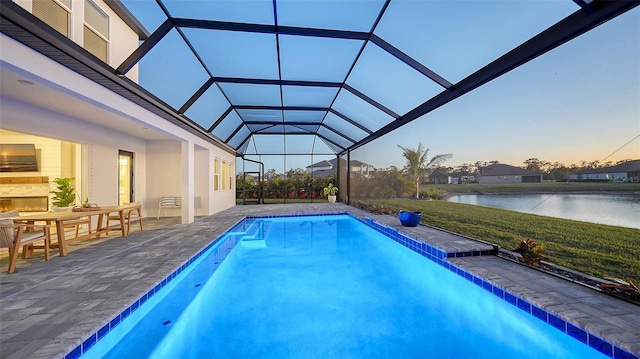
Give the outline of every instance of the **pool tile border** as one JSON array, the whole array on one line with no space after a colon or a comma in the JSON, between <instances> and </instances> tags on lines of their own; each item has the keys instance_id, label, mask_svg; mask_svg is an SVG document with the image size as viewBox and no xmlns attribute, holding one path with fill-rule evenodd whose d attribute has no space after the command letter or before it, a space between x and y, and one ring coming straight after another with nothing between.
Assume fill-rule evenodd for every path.
<instances>
[{"instance_id":1,"label":"pool tile border","mask_svg":"<svg viewBox=\"0 0 640 359\"><path fill-rule=\"evenodd\" d=\"M489 292L557 329L608 356L615 359L640 359L633 354L549 312L506 290L467 271L453 263L448 262L445 258L454 258L471 256L494 255L494 250L462 252L455 253L449 252L427 243L421 241L399 231L395 228L387 226L367 217L362 222L391 238L398 243L431 260Z\"/></svg>"},{"instance_id":2,"label":"pool tile border","mask_svg":"<svg viewBox=\"0 0 640 359\"><path fill-rule=\"evenodd\" d=\"M347 215L384 234L405 247L429 259L524 311L543 321L608 356L615 359L640 359L627 351L610 343L603 339L576 326L553 314L477 276L447 261L446 258L455 258L472 256L495 255L495 250L459 252L449 252L430 244L421 241L405 234L396 229L380 223L368 217L363 220L346 211L321 213L254 216L245 216L220 235L146 293L97 331L88 336L84 341L63 357L67 359L74 359L79 358L141 305L158 292L179 274L223 238L234 231L239 224L248 219L340 215ZM219 263L229 254L242 237L243 232L239 232L234 238L233 246L222 246L216 255Z\"/></svg>"}]
</instances>

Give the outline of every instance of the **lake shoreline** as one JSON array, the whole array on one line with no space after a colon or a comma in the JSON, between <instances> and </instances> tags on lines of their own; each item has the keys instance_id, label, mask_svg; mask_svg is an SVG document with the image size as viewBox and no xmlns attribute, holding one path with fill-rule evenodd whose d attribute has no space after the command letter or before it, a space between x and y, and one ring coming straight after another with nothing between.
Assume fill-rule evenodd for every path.
<instances>
[{"instance_id":1,"label":"lake shoreline","mask_svg":"<svg viewBox=\"0 0 640 359\"><path fill-rule=\"evenodd\" d=\"M439 190L444 197L445 200L455 195L474 194L550 194L556 193L561 194L611 194L615 195L622 194L627 194L640 195L640 183L618 183L596 182L543 182L541 183L506 183L484 184L475 183L453 184L441 184L431 185Z\"/></svg>"},{"instance_id":2,"label":"lake shoreline","mask_svg":"<svg viewBox=\"0 0 640 359\"><path fill-rule=\"evenodd\" d=\"M443 190L444 198L445 201L454 196L461 195L515 195L536 194L540 194L542 195L547 194L551 195L556 194L562 195L575 194L591 195L596 194L629 195L640 196L640 191L623 191L615 190L611 191L607 190L597 191L527 191L498 191L484 192L480 191L464 192L456 192L449 190Z\"/></svg>"},{"instance_id":3,"label":"lake shoreline","mask_svg":"<svg viewBox=\"0 0 640 359\"><path fill-rule=\"evenodd\" d=\"M518 192L500 192L482 193L479 192L456 194L447 198L448 202L504 209L523 213L539 215L613 226L620 226L628 228L640 229L635 215L640 208L640 193L625 191L588 191L548 192L540 191Z\"/></svg>"}]
</instances>

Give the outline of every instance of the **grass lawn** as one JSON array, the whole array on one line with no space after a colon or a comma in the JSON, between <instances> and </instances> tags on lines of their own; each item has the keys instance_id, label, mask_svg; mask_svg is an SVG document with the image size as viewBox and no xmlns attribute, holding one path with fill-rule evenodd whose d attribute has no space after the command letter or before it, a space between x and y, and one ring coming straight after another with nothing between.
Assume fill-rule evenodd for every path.
<instances>
[{"instance_id":1,"label":"grass lawn","mask_svg":"<svg viewBox=\"0 0 640 359\"><path fill-rule=\"evenodd\" d=\"M359 200L396 212L400 210L423 211L422 223L474 238L497 244L504 249L514 250L520 241L529 238L538 243L544 243L546 247L546 254L550 262L601 278L612 277L630 279L640 283L640 230L628 228L589 223L521 213L507 210L456 203L438 200L384 199Z\"/></svg>"}]
</instances>

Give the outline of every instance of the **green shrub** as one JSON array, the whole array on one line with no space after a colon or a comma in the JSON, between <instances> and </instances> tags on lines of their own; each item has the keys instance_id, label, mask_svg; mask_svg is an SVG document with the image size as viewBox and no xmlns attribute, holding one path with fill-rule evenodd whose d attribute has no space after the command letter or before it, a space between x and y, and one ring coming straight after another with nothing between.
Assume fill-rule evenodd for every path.
<instances>
[{"instance_id":1,"label":"green shrub","mask_svg":"<svg viewBox=\"0 0 640 359\"><path fill-rule=\"evenodd\" d=\"M437 187L433 186L429 187L420 191L420 198L439 200L440 200L444 198L444 196Z\"/></svg>"},{"instance_id":2,"label":"green shrub","mask_svg":"<svg viewBox=\"0 0 640 359\"><path fill-rule=\"evenodd\" d=\"M49 192L54 194L52 202L54 206L59 207L67 207L71 204L75 202L76 197L74 193L75 189L74 190L73 183L76 178L56 178L52 181L57 185L57 190Z\"/></svg>"}]
</instances>

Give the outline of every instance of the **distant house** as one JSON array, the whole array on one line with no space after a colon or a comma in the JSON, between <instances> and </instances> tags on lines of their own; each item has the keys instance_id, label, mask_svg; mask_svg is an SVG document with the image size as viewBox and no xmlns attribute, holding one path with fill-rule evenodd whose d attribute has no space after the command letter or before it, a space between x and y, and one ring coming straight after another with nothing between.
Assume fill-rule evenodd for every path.
<instances>
[{"instance_id":1,"label":"distant house","mask_svg":"<svg viewBox=\"0 0 640 359\"><path fill-rule=\"evenodd\" d=\"M459 172L461 171L456 172L448 173L440 171L434 171L429 177L431 181L435 184L451 184L470 183L475 181L475 176L466 172Z\"/></svg>"},{"instance_id":2,"label":"distant house","mask_svg":"<svg viewBox=\"0 0 640 359\"><path fill-rule=\"evenodd\" d=\"M528 170L523 168L502 164L494 164L480 168L478 172L478 183L484 184L501 183L537 183L542 182L542 173Z\"/></svg>"},{"instance_id":3,"label":"distant house","mask_svg":"<svg viewBox=\"0 0 640 359\"><path fill-rule=\"evenodd\" d=\"M624 182L638 182L640 178L640 160L631 160L615 166L583 170L570 176L570 180L575 181L601 181Z\"/></svg>"},{"instance_id":4,"label":"distant house","mask_svg":"<svg viewBox=\"0 0 640 359\"><path fill-rule=\"evenodd\" d=\"M331 160L325 160L318 162L306 167L306 172L310 174L313 173L313 175L318 177L322 177L338 173L337 172L337 161L335 158ZM356 160L351 160L351 174L359 174L363 176L368 177L370 173L374 170L373 166ZM340 162L344 169L346 165L346 161L341 159Z\"/></svg>"},{"instance_id":5,"label":"distant house","mask_svg":"<svg viewBox=\"0 0 640 359\"><path fill-rule=\"evenodd\" d=\"M440 171L433 171L429 177L429 179L435 184L448 184L453 183L450 175L447 173Z\"/></svg>"}]
</instances>

